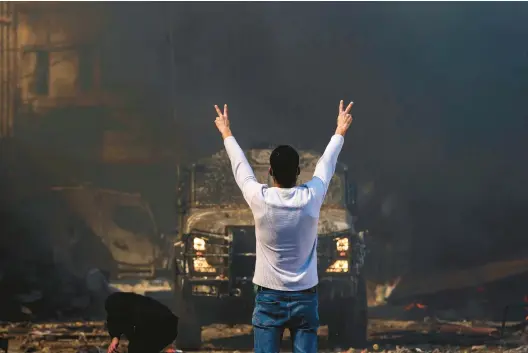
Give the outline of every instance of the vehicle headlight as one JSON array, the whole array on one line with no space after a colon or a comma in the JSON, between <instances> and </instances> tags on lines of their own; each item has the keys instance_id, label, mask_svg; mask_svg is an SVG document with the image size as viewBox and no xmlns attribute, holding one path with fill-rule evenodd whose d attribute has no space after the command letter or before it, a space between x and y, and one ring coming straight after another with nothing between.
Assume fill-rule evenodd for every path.
<instances>
[{"instance_id":1,"label":"vehicle headlight","mask_svg":"<svg viewBox=\"0 0 528 353\"><path fill-rule=\"evenodd\" d=\"M205 251L205 240L201 238L194 238L193 241L193 246L194 250L199 251Z\"/></svg>"},{"instance_id":2,"label":"vehicle headlight","mask_svg":"<svg viewBox=\"0 0 528 353\"><path fill-rule=\"evenodd\" d=\"M195 295L216 296L218 292L218 288L216 286L206 285L193 285L192 287L192 291L194 295Z\"/></svg>"},{"instance_id":3,"label":"vehicle headlight","mask_svg":"<svg viewBox=\"0 0 528 353\"><path fill-rule=\"evenodd\" d=\"M333 273L344 273L349 272L349 265L348 260L336 260L331 266L330 265L326 271L326 272Z\"/></svg>"},{"instance_id":4,"label":"vehicle headlight","mask_svg":"<svg viewBox=\"0 0 528 353\"><path fill-rule=\"evenodd\" d=\"M210 265L204 257L198 257L193 259L193 267L196 272L209 273L215 273L216 269Z\"/></svg>"},{"instance_id":5,"label":"vehicle headlight","mask_svg":"<svg viewBox=\"0 0 528 353\"><path fill-rule=\"evenodd\" d=\"M349 247L349 239L347 238L337 238L336 241L336 248L338 252L348 251Z\"/></svg>"}]
</instances>

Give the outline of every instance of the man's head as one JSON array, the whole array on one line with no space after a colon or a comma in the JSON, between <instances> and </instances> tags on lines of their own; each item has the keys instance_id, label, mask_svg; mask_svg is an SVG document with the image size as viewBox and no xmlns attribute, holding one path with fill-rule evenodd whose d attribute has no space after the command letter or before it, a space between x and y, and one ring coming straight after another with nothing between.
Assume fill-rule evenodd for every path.
<instances>
[{"instance_id":1,"label":"man's head","mask_svg":"<svg viewBox=\"0 0 528 353\"><path fill-rule=\"evenodd\" d=\"M273 178L275 182L279 187L288 188L294 187L296 183L298 175L300 174L299 163L299 155L293 147L286 145L281 145L274 149L270 157L270 174Z\"/></svg>"}]
</instances>

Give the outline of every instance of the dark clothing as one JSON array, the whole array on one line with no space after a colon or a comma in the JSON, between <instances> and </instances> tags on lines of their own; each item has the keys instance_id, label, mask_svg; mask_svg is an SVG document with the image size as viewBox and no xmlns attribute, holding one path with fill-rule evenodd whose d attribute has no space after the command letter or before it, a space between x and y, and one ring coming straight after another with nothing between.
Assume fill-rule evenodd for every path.
<instances>
[{"instance_id":1,"label":"dark clothing","mask_svg":"<svg viewBox=\"0 0 528 353\"><path fill-rule=\"evenodd\" d=\"M158 353L174 341L176 337L176 327L171 328L170 326L161 326L164 324L160 322L159 326L151 330L141 332L129 340L128 353Z\"/></svg>"},{"instance_id":2,"label":"dark clothing","mask_svg":"<svg viewBox=\"0 0 528 353\"><path fill-rule=\"evenodd\" d=\"M305 293L307 294L312 293L316 293L317 291L317 286L311 287L311 288L299 291L292 292L290 291L285 291L275 290L260 286L256 285L258 286L255 286L256 292L257 293L261 291L273 291L277 293Z\"/></svg>"},{"instance_id":3,"label":"dark clothing","mask_svg":"<svg viewBox=\"0 0 528 353\"><path fill-rule=\"evenodd\" d=\"M288 328L291 334L294 353L313 353L317 352L318 343L317 332L319 326L318 303L318 296L316 288L312 288L307 290L291 292L268 289L259 286L256 296L252 322L254 329L255 353L279 353L281 342L285 328Z\"/></svg>"},{"instance_id":4,"label":"dark clothing","mask_svg":"<svg viewBox=\"0 0 528 353\"><path fill-rule=\"evenodd\" d=\"M158 352L172 342L177 337L177 332L178 318L173 314L169 308L151 298L131 293L118 292L111 295L107 298L105 305L107 313L107 326L109 333L112 337L119 337L124 334L129 340L129 353L153 353Z\"/></svg>"}]
</instances>

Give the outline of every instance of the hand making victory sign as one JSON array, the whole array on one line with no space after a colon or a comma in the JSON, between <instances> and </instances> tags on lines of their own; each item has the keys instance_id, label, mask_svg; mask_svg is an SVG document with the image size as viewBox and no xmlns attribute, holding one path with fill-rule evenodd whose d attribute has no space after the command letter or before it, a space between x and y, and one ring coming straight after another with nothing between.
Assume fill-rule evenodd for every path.
<instances>
[{"instance_id":1,"label":"hand making victory sign","mask_svg":"<svg viewBox=\"0 0 528 353\"><path fill-rule=\"evenodd\" d=\"M341 99L339 106L339 110L337 120L337 128L335 132L337 134L344 136L349 128L353 120L353 118L350 112L352 108L354 103L352 101L344 110L344 103ZM224 106L224 111L222 112L219 107L215 104L215 108L218 115L215 120L216 126L224 139L232 135L230 128L230 124L228 116L228 107L226 103Z\"/></svg>"},{"instance_id":2,"label":"hand making victory sign","mask_svg":"<svg viewBox=\"0 0 528 353\"><path fill-rule=\"evenodd\" d=\"M353 120L352 116L353 115L349 114L351 110L354 103L352 102L349 104L345 110L343 108L344 104L343 100L341 100L339 106L339 111L337 119L337 128L335 133L344 136L346 132L349 128Z\"/></svg>"},{"instance_id":3,"label":"hand making victory sign","mask_svg":"<svg viewBox=\"0 0 528 353\"><path fill-rule=\"evenodd\" d=\"M223 113L217 105L214 106L218 115L215 121L216 126L221 134L223 139L232 136L228 116L228 107L226 103L224 106L224 111Z\"/></svg>"}]
</instances>

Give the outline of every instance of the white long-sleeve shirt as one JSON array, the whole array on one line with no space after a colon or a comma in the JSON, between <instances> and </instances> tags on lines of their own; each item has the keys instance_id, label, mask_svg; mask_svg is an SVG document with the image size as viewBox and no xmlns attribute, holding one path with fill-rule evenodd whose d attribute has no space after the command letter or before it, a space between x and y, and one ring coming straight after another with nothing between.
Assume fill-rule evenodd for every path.
<instances>
[{"instance_id":1,"label":"white long-sleeve shirt","mask_svg":"<svg viewBox=\"0 0 528 353\"><path fill-rule=\"evenodd\" d=\"M335 170L338 156L344 142L343 136L335 134L331 139L325 151L316 166L313 178L305 184L291 188L278 188L259 183L244 153L233 136L224 139L224 144L230 159L235 179L252 211L255 221L256 245L256 262L253 283L266 288L285 291L298 291L308 289L318 284L317 261L317 232L320 209L324 200L328 187Z\"/></svg>"}]
</instances>

